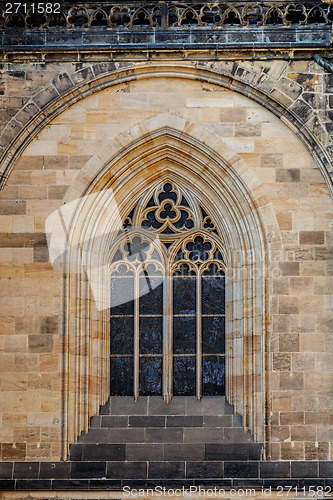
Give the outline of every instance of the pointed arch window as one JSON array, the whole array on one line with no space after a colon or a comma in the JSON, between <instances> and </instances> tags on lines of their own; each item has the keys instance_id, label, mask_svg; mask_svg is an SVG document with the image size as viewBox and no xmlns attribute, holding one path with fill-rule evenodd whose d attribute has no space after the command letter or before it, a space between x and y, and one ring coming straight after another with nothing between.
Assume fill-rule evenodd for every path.
<instances>
[{"instance_id":1,"label":"pointed arch window","mask_svg":"<svg viewBox=\"0 0 333 500\"><path fill-rule=\"evenodd\" d=\"M131 211L124 218L124 225L114 243L111 254L111 298L110 319L111 395L132 395L136 399L141 395L162 395L167 403L175 395L180 396L195 395L199 398L206 395L225 395L225 269L222 245L215 222L193 194L182 189L173 181L166 180L146 192Z\"/></svg>"}]
</instances>

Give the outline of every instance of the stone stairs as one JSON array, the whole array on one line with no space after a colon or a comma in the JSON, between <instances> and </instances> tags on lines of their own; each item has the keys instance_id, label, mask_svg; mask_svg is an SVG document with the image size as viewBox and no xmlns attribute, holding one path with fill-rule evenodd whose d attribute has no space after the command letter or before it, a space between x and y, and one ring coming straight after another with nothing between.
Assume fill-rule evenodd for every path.
<instances>
[{"instance_id":1,"label":"stone stairs","mask_svg":"<svg viewBox=\"0 0 333 500\"><path fill-rule=\"evenodd\" d=\"M232 406L222 397L204 397L199 403L195 397L174 397L168 406L160 397L142 397L136 402L130 397L111 397L105 406L101 407L100 415L92 417L89 432L81 436L76 444L70 446L70 461L106 461L126 467L130 467L140 476L140 470L146 466L155 467L161 462L166 463L182 464L186 468L186 463L199 466L204 463L214 462L216 467L221 461L240 461L261 460L262 445L254 442L250 434L243 431L241 415L235 415Z\"/></svg>"}]
</instances>

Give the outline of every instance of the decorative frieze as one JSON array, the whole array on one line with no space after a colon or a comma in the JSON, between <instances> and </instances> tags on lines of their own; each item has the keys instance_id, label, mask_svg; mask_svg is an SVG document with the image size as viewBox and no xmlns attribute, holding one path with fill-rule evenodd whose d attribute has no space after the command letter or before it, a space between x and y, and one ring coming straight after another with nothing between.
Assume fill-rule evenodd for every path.
<instances>
[{"instance_id":1,"label":"decorative frieze","mask_svg":"<svg viewBox=\"0 0 333 500\"><path fill-rule=\"evenodd\" d=\"M47 30L60 29L73 30L106 28L112 30L127 30L160 28L165 29L221 28L229 26L243 27L248 26L267 26L286 27L294 25L305 26L331 23L333 19L333 5L315 1L305 1L301 3L279 2L275 1L267 2L236 2L193 3L173 2L138 2L126 3L92 2L79 3L75 5L67 3L45 4L38 4L41 8L36 8L34 3L30 4L8 3L0 11L0 27L6 29L22 29L27 30L36 29Z\"/></svg>"}]
</instances>

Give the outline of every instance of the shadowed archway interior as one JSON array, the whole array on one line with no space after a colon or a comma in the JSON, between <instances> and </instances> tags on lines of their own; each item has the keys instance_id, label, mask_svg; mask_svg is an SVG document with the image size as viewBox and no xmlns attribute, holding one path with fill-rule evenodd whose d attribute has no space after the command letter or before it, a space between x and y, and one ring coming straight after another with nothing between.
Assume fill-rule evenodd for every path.
<instances>
[{"instance_id":1,"label":"shadowed archway interior","mask_svg":"<svg viewBox=\"0 0 333 500\"><path fill-rule=\"evenodd\" d=\"M187 243L206 243L216 247L216 261L226 273L225 288L225 352L213 352L225 359L225 393L228 401L242 417L245 430L249 430L256 441L266 444L266 456L269 452L268 383L266 378L267 362L267 271L268 265L263 223L269 205L258 206L246 181L256 188L255 181L247 176L246 163L231 166L228 161L232 156L226 148L224 157L217 151L197 139L196 130L183 133L164 125L130 144L100 168L82 195L94 195L93 202L87 205L83 200L73 219L69 232L70 248L80 248L81 255L87 256L83 266L79 258L67 273L64 282L64 427L63 446L65 458L70 444L75 442L80 433L88 431L90 418L99 413L100 406L105 404L110 395L110 305L110 282L112 274L115 243L119 230L119 220L124 221L139 206L138 212L145 213L146 220L153 221L153 216L148 216L150 198L168 188L188 197L187 205L195 207L192 218L203 226L208 215L216 228L212 231L202 226L196 235L194 228L187 228L189 241L181 234L175 241L172 266L179 251L191 250ZM172 382L167 382L173 370L163 368L163 393L166 401L170 400ZM117 205L118 219L105 209ZM202 377L199 368L202 358L197 363L196 377ZM166 326L164 335L170 335L171 329ZM96 303L96 287L98 291L99 304ZM136 363L140 363L140 355L138 350ZM202 219L199 223L199 212L202 208ZM141 385L133 383L133 391ZM165 352L166 359L174 354ZM199 236L203 241L195 241Z\"/></svg>"}]
</instances>

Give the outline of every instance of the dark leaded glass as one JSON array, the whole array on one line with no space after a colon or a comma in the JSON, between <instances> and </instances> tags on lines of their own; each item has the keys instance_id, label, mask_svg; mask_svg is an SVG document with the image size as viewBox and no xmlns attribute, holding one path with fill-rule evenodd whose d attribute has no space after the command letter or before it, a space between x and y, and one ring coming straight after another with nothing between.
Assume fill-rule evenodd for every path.
<instances>
[{"instance_id":1,"label":"dark leaded glass","mask_svg":"<svg viewBox=\"0 0 333 500\"><path fill-rule=\"evenodd\" d=\"M202 392L204 396L212 396L225 395L225 363L224 356L203 356L202 361Z\"/></svg>"},{"instance_id":2,"label":"dark leaded glass","mask_svg":"<svg viewBox=\"0 0 333 500\"><path fill-rule=\"evenodd\" d=\"M224 353L225 347L225 323L224 316L216 317L210 316L212 317L202 317L202 350L203 354L219 354Z\"/></svg>"},{"instance_id":3,"label":"dark leaded glass","mask_svg":"<svg viewBox=\"0 0 333 500\"><path fill-rule=\"evenodd\" d=\"M173 352L176 354L195 354L196 350L196 317L195 316L191 317L174 317L173 324Z\"/></svg>"},{"instance_id":4,"label":"dark leaded glass","mask_svg":"<svg viewBox=\"0 0 333 500\"><path fill-rule=\"evenodd\" d=\"M161 315L161 317L141 317L139 323L139 329L140 333L139 342L139 354L161 354L162 352L163 323L163 319Z\"/></svg>"},{"instance_id":5,"label":"dark leaded glass","mask_svg":"<svg viewBox=\"0 0 333 500\"><path fill-rule=\"evenodd\" d=\"M140 315L161 315L163 312L163 285L161 282L161 278L151 277L148 276L144 278L141 277L139 281L139 311Z\"/></svg>"},{"instance_id":6,"label":"dark leaded glass","mask_svg":"<svg viewBox=\"0 0 333 500\"><path fill-rule=\"evenodd\" d=\"M111 357L110 378L110 385L111 395L122 396L133 396L134 376L134 366L133 357Z\"/></svg>"},{"instance_id":7,"label":"dark leaded glass","mask_svg":"<svg viewBox=\"0 0 333 500\"><path fill-rule=\"evenodd\" d=\"M111 315L134 315L134 279L130 277L126 277L122 276L121 277L111 276Z\"/></svg>"},{"instance_id":8,"label":"dark leaded glass","mask_svg":"<svg viewBox=\"0 0 333 500\"><path fill-rule=\"evenodd\" d=\"M225 281L223 277L214 277L202 276L202 314L224 314L225 294Z\"/></svg>"},{"instance_id":9,"label":"dark leaded glass","mask_svg":"<svg viewBox=\"0 0 333 500\"><path fill-rule=\"evenodd\" d=\"M139 374L139 394L146 396L152 395L157 396L162 394L162 357L140 357Z\"/></svg>"},{"instance_id":10,"label":"dark leaded glass","mask_svg":"<svg viewBox=\"0 0 333 500\"><path fill-rule=\"evenodd\" d=\"M129 354L133 354L134 344L134 318L118 317L111 317L110 329L111 331L111 355Z\"/></svg>"},{"instance_id":11,"label":"dark leaded glass","mask_svg":"<svg viewBox=\"0 0 333 500\"><path fill-rule=\"evenodd\" d=\"M176 396L191 396L195 395L196 391L196 378L195 371L196 360L195 356L186 357L174 356L173 373L173 394Z\"/></svg>"},{"instance_id":12,"label":"dark leaded glass","mask_svg":"<svg viewBox=\"0 0 333 500\"><path fill-rule=\"evenodd\" d=\"M179 314L181 315L190 314L192 315L196 313L196 277L174 277L173 282L173 311L175 315Z\"/></svg>"}]
</instances>

